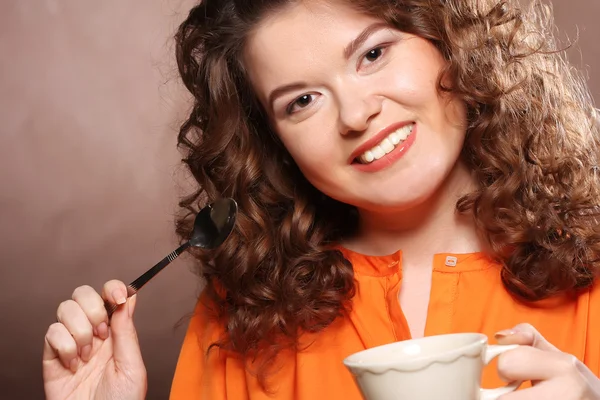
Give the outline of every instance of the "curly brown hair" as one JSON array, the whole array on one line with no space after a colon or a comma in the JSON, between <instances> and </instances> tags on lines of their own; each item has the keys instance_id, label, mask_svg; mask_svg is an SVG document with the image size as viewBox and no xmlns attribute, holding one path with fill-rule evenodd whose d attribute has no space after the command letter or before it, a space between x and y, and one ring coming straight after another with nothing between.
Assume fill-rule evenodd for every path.
<instances>
[{"instance_id":1,"label":"curly brown hair","mask_svg":"<svg viewBox=\"0 0 600 400\"><path fill-rule=\"evenodd\" d=\"M481 233L488 241L493 254L504 266L502 277L506 288L518 298L532 302L561 293L572 293L591 286L599 270L600 238L596 222L600 200L598 170L598 116L583 79L571 68L555 40L551 9L536 1L527 12L520 9L516 1L482 0L351 0L347 4L383 20L396 29L430 40L448 62L439 80L439 90L452 93L467 104L469 125L463 152L464 160L477 176L479 189L458 201L457 210L472 214ZM197 254L216 316L222 321L227 336L217 344L248 357L261 353L271 355L298 342L298 334L321 330L349 309L354 290L353 267L334 246L357 229L357 210L321 194L303 176L271 128L247 78L242 54L247 38L265 16L295 2L287 0L204 0L190 12L176 34L178 66L183 82L194 97L193 108L177 139L186 156L184 160L198 184L198 190L180 202L186 214L178 220L178 234L187 239L194 213L202 205L224 195L237 199L240 207L239 223L224 247L212 253Z\"/></svg>"}]
</instances>

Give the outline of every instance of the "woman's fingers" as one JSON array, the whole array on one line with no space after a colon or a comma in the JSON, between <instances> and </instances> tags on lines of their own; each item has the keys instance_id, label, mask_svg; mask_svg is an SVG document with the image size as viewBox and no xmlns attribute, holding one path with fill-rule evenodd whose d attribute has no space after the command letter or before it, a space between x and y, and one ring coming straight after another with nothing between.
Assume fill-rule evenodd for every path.
<instances>
[{"instance_id":1,"label":"woman's fingers","mask_svg":"<svg viewBox=\"0 0 600 400\"><path fill-rule=\"evenodd\" d=\"M72 299L62 302L57 309L57 323L51 325L46 334L44 350L44 361L51 360L58 358L65 368L76 371L80 359L85 362L89 361L93 351L93 340L94 334L103 340L109 337L108 314L104 305L106 301L112 304L125 304L127 297L127 287L122 281L113 280L106 283L103 288L103 295L101 296L90 286L81 286L75 289L72 295Z\"/></svg>"},{"instance_id":2,"label":"woman's fingers","mask_svg":"<svg viewBox=\"0 0 600 400\"><path fill-rule=\"evenodd\" d=\"M105 283L103 287L102 294L102 298L103 298L110 303L120 305L125 304L128 294L126 285L121 281L116 280L112 280Z\"/></svg>"},{"instance_id":3,"label":"woman's fingers","mask_svg":"<svg viewBox=\"0 0 600 400\"><path fill-rule=\"evenodd\" d=\"M104 340L108 337L108 315L104 306L104 302L102 298L92 287L86 285L76 288L71 298L78 304L85 314L91 325L94 334Z\"/></svg>"},{"instance_id":4,"label":"woman's fingers","mask_svg":"<svg viewBox=\"0 0 600 400\"><path fill-rule=\"evenodd\" d=\"M88 361L92 350L93 332L92 324L83 310L77 302L73 300L68 300L61 303L57 311L57 317L59 322L65 326L69 333L74 339L77 346L77 353L81 355L84 361Z\"/></svg>"},{"instance_id":5,"label":"woman's fingers","mask_svg":"<svg viewBox=\"0 0 600 400\"><path fill-rule=\"evenodd\" d=\"M547 351L529 346L522 346L512 350L508 351L500 356L498 360L498 372L501 377L508 382L529 380L534 381L544 381L559 377L576 373L578 360L574 356L564 353L553 351Z\"/></svg>"},{"instance_id":6,"label":"woman's fingers","mask_svg":"<svg viewBox=\"0 0 600 400\"><path fill-rule=\"evenodd\" d=\"M499 344L515 344L531 346L548 351L559 351L556 347L547 341L541 334L541 333L530 324L523 323L517 325L513 328L498 332L495 336Z\"/></svg>"},{"instance_id":7,"label":"woman's fingers","mask_svg":"<svg viewBox=\"0 0 600 400\"><path fill-rule=\"evenodd\" d=\"M58 358L64 367L74 372L76 371L78 363L78 354L77 345L74 338L62 323L54 323L49 328L46 334L43 355L43 361L50 361Z\"/></svg>"}]
</instances>

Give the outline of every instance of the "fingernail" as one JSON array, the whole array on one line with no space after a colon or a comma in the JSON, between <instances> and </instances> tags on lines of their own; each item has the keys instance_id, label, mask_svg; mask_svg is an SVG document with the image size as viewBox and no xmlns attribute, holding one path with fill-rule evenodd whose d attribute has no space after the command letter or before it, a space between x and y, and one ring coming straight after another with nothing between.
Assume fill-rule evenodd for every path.
<instances>
[{"instance_id":1,"label":"fingernail","mask_svg":"<svg viewBox=\"0 0 600 400\"><path fill-rule=\"evenodd\" d=\"M124 304L126 302L126 298L122 293L120 290L117 289L112 292L112 295L114 299L118 305Z\"/></svg>"},{"instance_id":2,"label":"fingernail","mask_svg":"<svg viewBox=\"0 0 600 400\"><path fill-rule=\"evenodd\" d=\"M74 373L76 372L78 368L78 364L79 362L78 358L73 358L75 359L72 359L69 366L71 371Z\"/></svg>"},{"instance_id":3,"label":"fingernail","mask_svg":"<svg viewBox=\"0 0 600 400\"><path fill-rule=\"evenodd\" d=\"M108 327L106 323L107 322L103 322L98 326L97 330L98 332L98 336L103 340L107 339L108 337Z\"/></svg>"},{"instance_id":4,"label":"fingernail","mask_svg":"<svg viewBox=\"0 0 600 400\"><path fill-rule=\"evenodd\" d=\"M511 336L517 333L516 332L514 329L509 329L507 330L503 330L498 332L494 335L495 339L500 339L504 338L508 336Z\"/></svg>"},{"instance_id":5,"label":"fingernail","mask_svg":"<svg viewBox=\"0 0 600 400\"><path fill-rule=\"evenodd\" d=\"M89 361L92 349L92 345L85 345L81 350L81 359L85 362Z\"/></svg>"}]
</instances>

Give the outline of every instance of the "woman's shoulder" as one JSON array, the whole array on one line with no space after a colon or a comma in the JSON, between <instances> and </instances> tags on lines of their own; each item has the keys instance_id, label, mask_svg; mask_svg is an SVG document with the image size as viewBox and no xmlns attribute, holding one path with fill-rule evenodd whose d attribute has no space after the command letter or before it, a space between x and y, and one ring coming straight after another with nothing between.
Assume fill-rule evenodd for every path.
<instances>
[{"instance_id":1,"label":"woman's shoulder","mask_svg":"<svg viewBox=\"0 0 600 400\"><path fill-rule=\"evenodd\" d=\"M193 312L190 319L187 335L193 335L200 339L200 343L215 343L221 339L225 329L218 316L217 306L216 302L205 288L199 295Z\"/></svg>"},{"instance_id":2,"label":"woman's shoulder","mask_svg":"<svg viewBox=\"0 0 600 400\"><path fill-rule=\"evenodd\" d=\"M219 323L215 313L215 306L205 289L199 296L192 314L188 316L189 322L178 359L171 390L171 399L188 398L203 398L220 399L225 397L221 389L224 377L225 359L223 352L219 348L211 347L224 337L225 328Z\"/></svg>"}]
</instances>

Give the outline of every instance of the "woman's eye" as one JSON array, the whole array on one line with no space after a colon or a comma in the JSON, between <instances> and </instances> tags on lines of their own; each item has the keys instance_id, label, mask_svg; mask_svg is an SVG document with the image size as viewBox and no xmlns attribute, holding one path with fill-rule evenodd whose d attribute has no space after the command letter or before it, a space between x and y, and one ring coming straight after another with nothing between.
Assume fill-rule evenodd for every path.
<instances>
[{"instance_id":1,"label":"woman's eye","mask_svg":"<svg viewBox=\"0 0 600 400\"><path fill-rule=\"evenodd\" d=\"M310 94L306 94L304 95L303 95L298 98L288 106L286 110L287 114L292 114L310 105L314 100L314 95Z\"/></svg>"},{"instance_id":2,"label":"woman's eye","mask_svg":"<svg viewBox=\"0 0 600 400\"><path fill-rule=\"evenodd\" d=\"M377 47L377 48L370 50L365 56L366 60L370 62L377 61L378 58L383 54L383 50L381 47Z\"/></svg>"},{"instance_id":3,"label":"woman's eye","mask_svg":"<svg viewBox=\"0 0 600 400\"><path fill-rule=\"evenodd\" d=\"M380 58L383 53L383 48L379 47L371 50L365 55L365 59L370 62L373 62Z\"/></svg>"}]
</instances>

